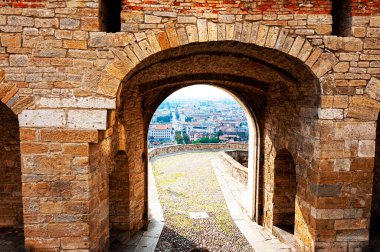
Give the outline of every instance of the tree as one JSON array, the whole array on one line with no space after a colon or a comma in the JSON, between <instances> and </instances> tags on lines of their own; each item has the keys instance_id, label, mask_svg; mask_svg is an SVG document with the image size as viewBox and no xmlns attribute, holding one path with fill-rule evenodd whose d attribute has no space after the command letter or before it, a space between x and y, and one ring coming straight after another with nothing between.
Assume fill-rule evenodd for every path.
<instances>
[{"instance_id":1,"label":"tree","mask_svg":"<svg viewBox=\"0 0 380 252\"><path fill-rule=\"evenodd\" d=\"M210 139L207 137L202 137L200 140L201 143L210 143Z\"/></svg>"},{"instance_id":2,"label":"tree","mask_svg":"<svg viewBox=\"0 0 380 252\"><path fill-rule=\"evenodd\" d=\"M184 133L183 134L183 139L185 144L190 144L191 142L190 138L189 138L188 134Z\"/></svg>"},{"instance_id":3,"label":"tree","mask_svg":"<svg viewBox=\"0 0 380 252\"><path fill-rule=\"evenodd\" d=\"M213 137L210 138L210 143L219 143L220 142L218 138L213 136Z\"/></svg>"},{"instance_id":4,"label":"tree","mask_svg":"<svg viewBox=\"0 0 380 252\"><path fill-rule=\"evenodd\" d=\"M182 136L180 131L176 131L175 134L175 139L178 145L179 144L183 144L184 143L183 139L184 140Z\"/></svg>"},{"instance_id":5,"label":"tree","mask_svg":"<svg viewBox=\"0 0 380 252\"><path fill-rule=\"evenodd\" d=\"M217 135L218 139L220 139L218 138L224 134L222 130L219 130L216 135Z\"/></svg>"},{"instance_id":6,"label":"tree","mask_svg":"<svg viewBox=\"0 0 380 252\"><path fill-rule=\"evenodd\" d=\"M195 140L191 143L196 144L200 144L202 142L199 140Z\"/></svg>"}]
</instances>

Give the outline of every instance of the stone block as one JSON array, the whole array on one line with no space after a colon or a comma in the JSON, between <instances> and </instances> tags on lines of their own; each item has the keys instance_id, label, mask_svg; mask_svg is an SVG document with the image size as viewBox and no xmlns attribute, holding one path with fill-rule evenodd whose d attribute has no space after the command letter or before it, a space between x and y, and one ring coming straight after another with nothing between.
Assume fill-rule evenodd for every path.
<instances>
[{"instance_id":1,"label":"stone block","mask_svg":"<svg viewBox=\"0 0 380 252\"><path fill-rule=\"evenodd\" d=\"M269 26L260 25L259 29L258 30L256 41L255 43L260 46L264 46L267 36L269 28L267 27Z\"/></svg>"},{"instance_id":2,"label":"stone block","mask_svg":"<svg viewBox=\"0 0 380 252\"><path fill-rule=\"evenodd\" d=\"M380 79L373 77L372 77L368 83L367 88L366 86L365 92L368 96L375 100L380 101Z\"/></svg>"},{"instance_id":3,"label":"stone block","mask_svg":"<svg viewBox=\"0 0 380 252\"><path fill-rule=\"evenodd\" d=\"M218 22L221 23L227 24L228 23L235 23L235 15L223 14L219 14L218 17Z\"/></svg>"},{"instance_id":4,"label":"stone block","mask_svg":"<svg viewBox=\"0 0 380 252\"><path fill-rule=\"evenodd\" d=\"M36 106L40 108L82 108L105 109L116 109L116 98L91 97L87 97L65 98L55 98L41 97L35 101Z\"/></svg>"},{"instance_id":5,"label":"stone block","mask_svg":"<svg viewBox=\"0 0 380 252\"><path fill-rule=\"evenodd\" d=\"M338 63L338 59L331 53L322 53L318 60L314 64L312 67L312 70L319 79L321 77L329 71Z\"/></svg>"},{"instance_id":6,"label":"stone block","mask_svg":"<svg viewBox=\"0 0 380 252\"><path fill-rule=\"evenodd\" d=\"M190 43L198 42L199 39L198 36L197 26L195 25L188 25L190 26L186 26L186 30L189 42Z\"/></svg>"},{"instance_id":7,"label":"stone block","mask_svg":"<svg viewBox=\"0 0 380 252\"><path fill-rule=\"evenodd\" d=\"M74 143L96 143L98 140L98 131L96 130L77 130L55 129L42 129L41 132L41 141L46 142L53 142Z\"/></svg>"},{"instance_id":8,"label":"stone block","mask_svg":"<svg viewBox=\"0 0 380 252\"><path fill-rule=\"evenodd\" d=\"M105 32L90 32L89 35L89 39L88 43L90 47L105 47L109 45L109 42L107 38L107 33Z\"/></svg>"},{"instance_id":9,"label":"stone block","mask_svg":"<svg viewBox=\"0 0 380 252\"><path fill-rule=\"evenodd\" d=\"M218 37L217 24L213 22L208 22L208 30L207 28L208 34L208 41L217 41L218 39Z\"/></svg>"},{"instance_id":10,"label":"stone block","mask_svg":"<svg viewBox=\"0 0 380 252\"><path fill-rule=\"evenodd\" d=\"M177 22L179 23L192 24L196 24L197 22L197 18L193 16L178 16Z\"/></svg>"},{"instance_id":11,"label":"stone block","mask_svg":"<svg viewBox=\"0 0 380 252\"><path fill-rule=\"evenodd\" d=\"M226 24L226 40L233 40L234 36L234 32L235 26L234 24Z\"/></svg>"},{"instance_id":12,"label":"stone block","mask_svg":"<svg viewBox=\"0 0 380 252\"><path fill-rule=\"evenodd\" d=\"M19 48L21 45L21 35L19 34L2 34L0 38L1 44L4 47L14 47Z\"/></svg>"},{"instance_id":13,"label":"stone block","mask_svg":"<svg viewBox=\"0 0 380 252\"><path fill-rule=\"evenodd\" d=\"M234 31L233 40L237 41L241 41L241 38L243 26L242 23L238 22L236 24L235 22Z\"/></svg>"},{"instance_id":14,"label":"stone block","mask_svg":"<svg viewBox=\"0 0 380 252\"><path fill-rule=\"evenodd\" d=\"M49 223L48 226L48 232L50 236L51 237L55 238L70 237L85 236L89 236L89 225L86 223Z\"/></svg>"},{"instance_id":15,"label":"stone block","mask_svg":"<svg viewBox=\"0 0 380 252\"><path fill-rule=\"evenodd\" d=\"M107 110L69 110L68 113L68 127L74 129L90 129L105 130L107 127L106 123L107 121Z\"/></svg>"},{"instance_id":16,"label":"stone block","mask_svg":"<svg viewBox=\"0 0 380 252\"><path fill-rule=\"evenodd\" d=\"M311 215L316 219L342 219L344 214L344 210L342 209L318 209L312 208Z\"/></svg>"},{"instance_id":17,"label":"stone block","mask_svg":"<svg viewBox=\"0 0 380 252\"><path fill-rule=\"evenodd\" d=\"M334 162L334 171L337 172L345 172L350 171L350 166L351 164L350 159L335 159Z\"/></svg>"},{"instance_id":18,"label":"stone block","mask_svg":"<svg viewBox=\"0 0 380 252\"><path fill-rule=\"evenodd\" d=\"M280 28L276 27L270 27L269 30L265 45L265 46L270 48L274 48L276 44L278 36L280 32Z\"/></svg>"},{"instance_id":19,"label":"stone block","mask_svg":"<svg viewBox=\"0 0 380 252\"><path fill-rule=\"evenodd\" d=\"M170 44L167 36L165 32L161 32L156 34L156 37L159 43L162 50L168 49L170 48Z\"/></svg>"},{"instance_id":20,"label":"stone block","mask_svg":"<svg viewBox=\"0 0 380 252\"><path fill-rule=\"evenodd\" d=\"M312 14L307 16L307 24L310 25L318 25L316 26L327 24L327 25L331 25L332 23L332 16L330 15L318 15Z\"/></svg>"},{"instance_id":21,"label":"stone block","mask_svg":"<svg viewBox=\"0 0 380 252\"><path fill-rule=\"evenodd\" d=\"M343 44L343 42L342 37L332 36L324 36L323 39L324 44L328 49L333 50L340 50L342 48Z\"/></svg>"},{"instance_id":22,"label":"stone block","mask_svg":"<svg viewBox=\"0 0 380 252\"><path fill-rule=\"evenodd\" d=\"M208 40L208 33L207 20L205 19L198 19L197 22L197 26L199 42L207 42Z\"/></svg>"},{"instance_id":23,"label":"stone block","mask_svg":"<svg viewBox=\"0 0 380 252\"><path fill-rule=\"evenodd\" d=\"M340 62L336 64L333 69L334 69L335 72L342 73L348 72L348 71L350 67L350 66L349 62Z\"/></svg>"},{"instance_id":24,"label":"stone block","mask_svg":"<svg viewBox=\"0 0 380 252\"><path fill-rule=\"evenodd\" d=\"M379 38L380 36L380 28L368 28L367 31L367 37Z\"/></svg>"},{"instance_id":25,"label":"stone block","mask_svg":"<svg viewBox=\"0 0 380 252\"><path fill-rule=\"evenodd\" d=\"M244 22L242 28L242 32L241 41L245 43L249 43L251 33L252 29L252 23L250 22Z\"/></svg>"},{"instance_id":26,"label":"stone block","mask_svg":"<svg viewBox=\"0 0 380 252\"><path fill-rule=\"evenodd\" d=\"M339 241L368 241L369 237L369 233L368 229L358 229L360 230L345 231L341 231L337 232L336 240Z\"/></svg>"},{"instance_id":27,"label":"stone block","mask_svg":"<svg viewBox=\"0 0 380 252\"><path fill-rule=\"evenodd\" d=\"M20 127L62 127L66 125L65 111L58 109L39 109L37 110L25 110L20 114L19 115L19 123Z\"/></svg>"},{"instance_id":28,"label":"stone block","mask_svg":"<svg viewBox=\"0 0 380 252\"><path fill-rule=\"evenodd\" d=\"M342 41L343 43L343 50L348 51L355 51L353 52L361 51L363 48L363 43L362 39L349 37L344 37Z\"/></svg>"},{"instance_id":29,"label":"stone block","mask_svg":"<svg viewBox=\"0 0 380 252\"><path fill-rule=\"evenodd\" d=\"M75 19L67 18L64 18L60 19L60 28L63 29L71 30L78 29L80 25L80 21Z\"/></svg>"},{"instance_id":30,"label":"stone block","mask_svg":"<svg viewBox=\"0 0 380 252\"><path fill-rule=\"evenodd\" d=\"M342 186L340 185L330 185L322 184L318 185L313 183L311 183L310 188L311 192L317 197L337 197L340 195Z\"/></svg>"},{"instance_id":31,"label":"stone block","mask_svg":"<svg viewBox=\"0 0 380 252\"><path fill-rule=\"evenodd\" d=\"M298 53L299 53L305 41L305 39L299 36L297 36L289 52L289 55L293 55L291 56L297 57Z\"/></svg>"},{"instance_id":32,"label":"stone block","mask_svg":"<svg viewBox=\"0 0 380 252\"><path fill-rule=\"evenodd\" d=\"M361 157L374 157L375 155L375 141L371 140L361 140L359 141L358 156Z\"/></svg>"},{"instance_id":33,"label":"stone block","mask_svg":"<svg viewBox=\"0 0 380 252\"><path fill-rule=\"evenodd\" d=\"M89 239L88 237L62 237L61 240L61 245L62 249L67 250L90 249L89 248L90 244Z\"/></svg>"},{"instance_id":34,"label":"stone block","mask_svg":"<svg viewBox=\"0 0 380 252\"><path fill-rule=\"evenodd\" d=\"M146 23L152 23L156 24L161 23L162 17L159 17L154 15L150 15L146 14L144 17L145 24Z\"/></svg>"},{"instance_id":35,"label":"stone block","mask_svg":"<svg viewBox=\"0 0 380 252\"><path fill-rule=\"evenodd\" d=\"M28 66L29 62L29 59L27 55L10 55L10 61L9 59L10 65L11 66L19 66L17 67L24 66Z\"/></svg>"},{"instance_id":36,"label":"stone block","mask_svg":"<svg viewBox=\"0 0 380 252\"><path fill-rule=\"evenodd\" d=\"M34 19L30 17L16 16L8 16L8 20L7 24L11 26L34 26Z\"/></svg>"},{"instance_id":37,"label":"stone block","mask_svg":"<svg viewBox=\"0 0 380 252\"><path fill-rule=\"evenodd\" d=\"M343 114L344 110L342 109L319 109L318 112L319 118L322 119L343 119L344 113Z\"/></svg>"},{"instance_id":38,"label":"stone block","mask_svg":"<svg viewBox=\"0 0 380 252\"><path fill-rule=\"evenodd\" d=\"M217 28L218 30L218 39L219 41L226 40L226 25L222 23L219 23Z\"/></svg>"},{"instance_id":39,"label":"stone block","mask_svg":"<svg viewBox=\"0 0 380 252\"><path fill-rule=\"evenodd\" d=\"M374 16L370 17L370 26L373 27L380 27L380 16Z\"/></svg>"},{"instance_id":40,"label":"stone block","mask_svg":"<svg viewBox=\"0 0 380 252\"><path fill-rule=\"evenodd\" d=\"M24 154L38 154L47 153L49 150L49 146L45 143L33 143L24 142L20 143L20 152Z\"/></svg>"},{"instance_id":41,"label":"stone block","mask_svg":"<svg viewBox=\"0 0 380 252\"><path fill-rule=\"evenodd\" d=\"M334 229L337 230L351 230L366 229L366 228L368 224L368 219L344 219L340 220L336 220L334 225Z\"/></svg>"}]
</instances>

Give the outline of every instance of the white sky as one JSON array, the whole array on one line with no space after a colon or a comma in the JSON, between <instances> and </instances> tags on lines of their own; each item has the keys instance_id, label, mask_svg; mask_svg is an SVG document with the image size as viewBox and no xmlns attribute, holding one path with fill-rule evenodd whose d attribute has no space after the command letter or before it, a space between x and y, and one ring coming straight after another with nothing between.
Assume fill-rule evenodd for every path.
<instances>
[{"instance_id":1,"label":"white sky","mask_svg":"<svg viewBox=\"0 0 380 252\"><path fill-rule=\"evenodd\" d=\"M222 90L218 88L207 85L194 85L192 86L186 87L179 90L170 95L167 99L171 99L196 98L196 99L203 98L213 98L211 99L220 98L233 98L229 94Z\"/></svg>"}]
</instances>

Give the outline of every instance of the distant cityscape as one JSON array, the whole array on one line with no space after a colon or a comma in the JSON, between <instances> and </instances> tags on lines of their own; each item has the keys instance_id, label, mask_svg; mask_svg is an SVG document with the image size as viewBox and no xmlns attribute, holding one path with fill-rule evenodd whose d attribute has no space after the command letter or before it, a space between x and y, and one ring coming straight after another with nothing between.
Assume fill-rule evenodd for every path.
<instances>
[{"instance_id":1,"label":"distant cityscape","mask_svg":"<svg viewBox=\"0 0 380 252\"><path fill-rule=\"evenodd\" d=\"M231 98L217 98L207 99L203 98L197 99L186 98L170 99L169 96L159 107L153 116L149 127L148 138L149 148L179 144L217 143L231 143L238 142L243 143L248 142L248 133L249 133L247 120L244 112L238 102Z\"/></svg>"}]
</instances>

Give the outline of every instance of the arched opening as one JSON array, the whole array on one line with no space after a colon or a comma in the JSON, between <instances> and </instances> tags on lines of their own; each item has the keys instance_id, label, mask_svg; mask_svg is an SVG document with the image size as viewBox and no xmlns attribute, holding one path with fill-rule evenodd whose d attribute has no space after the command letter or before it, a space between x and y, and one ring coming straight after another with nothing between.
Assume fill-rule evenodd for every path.
<instances>
[{"instance_id":1,"label":"arched opening","mask_svg":"<svg viewBox=\"0 0 380 252\"><path fill-rule=\"evenodd\" d=\"M376 129L376 141L375 150L374 169L373 178L372 201L371 208L370 229L370 246L374 249L379 247L380 243L380 129L379 116L378 119Z\"/></svg>"},{"instance_id":2,"label":"arched opening","mask_svg":"<svg viewBox=\"0 0 380 252\"><path fill-rule=\"evenodd\" d=\"M4 104L0 102L0 175L0 251L18 251L19 249L23 249L24 241L22 230L23 224L23 211L21 187L21 169L20 146L19 125L17 116Z\"/></svg>"},{"instance_id":3,"label":"arched opening","mask_svg":"<svg viewBox=\"0 0 380 252\"><path fill-rule=\"evenodd\" d=\"M276 155L274 162L274 186L273 209L273 226L292 234L294 233L295 215L295 204L297 189L297 179L295 166L293 158L290 152L285 149L281 149Z\"/></svg>"},{"instance_id":4,"label":"arched opening","mask_svg":"<svg viewBox=\"0 0 380 252\"><path fill-rule=\"evenodd\" d=\"M121 30L121 17L122 1L120 0L100 0L99 3L99 20L100 30L102 31L109 32L113 33L122 31Z\"/></svg>"},{"instance_id":5,"label":"arched opening","mask_svg":"<svg viewBox=\"0 0 380 252\"><path fill-rule=\"evenodd\" d=\"M237 96L213 85L189 85L174 92L157 107L150 121L148 133L149 159L149 172L155 175L148 178L148 191L152 190L152 184L150 180L154 180L157 188L165 219L161 238L157 245L157 250L164 250L168 245L175 251L180 251L184 245L188 251L197 245L201 245L201 240L209 240L206 247L217 252L222 246L226 250L235 250L225 244L234 244L239 239L242 246L250 246L233 221L225 204L226 200L220 192L222 186L216 177L216 169L229 178L229 182L234 184L234 188L239 187L241 191L235 191L233 199L247 212L251 211L257 207L247 205L255 202L248 199L248 167L253 165L254 154L248 155L248 144L257 145L255 138L258 134L253 126L257 124L253 119L248 108ZM208 215L204 220L208 222L199 231L199 220L193 218L190 214L202 212ZM159 200L148 198L150 211L156 210L150 206ZM231 158L226 166L221 163L226 156ZM234 232L223 232L220 227L221 223L229 230ZM216 235L221 239L209 239L211 235ZM160 216L151 212L149 216ZM151 224L156 219L150 219ZM251 167L252 171L257 167ZM154 191L149 195L155 195ZM257 149L257 146L250 149ZM186 222L186 227L182 226Z\"/></svg>"},{"instance_id":6,"label":"arched opening","mask_svg":"<svg viewBox=\"0 0 380 252\"><path fill-rule=\"evenodd\" d=\"M317 137L315 124L318 119L319 89L317 78L303 62L278 51L257 46L229 41L218 42L196 43L167 50L154 54L141 62L125 77L118 95L117 108L113 118L114 146L114 158L119 151L125 152L125 161L117 179L123 182L118 189L128 193L126 204L120 204L123 208L110 218L110 226L116 225L130 235L148 225L148 158L148 131L150 120L157 108L167 96L184 87L201 83L219 87L239 97L251 115L255 115L256 142L251 148L253 164L251 181L248 185L253 202L250 217L272 230L273 218L272 199L274 194L273 181L274 165L270 161L274 150L286 146L297 158L295 162L300 171L297 178L304 188L297 196L298 201L309 201L306 193L312 181L307 178L317 171L311 166ZM302 204L298 213L296 226L307 226L306 220L309 209L304 209ZM117 200L110 197L110 209L114 209ZM117 183L110 176L110 185ZM261 204L263 211L259 210Z\"/></svg>"},{"instance_id":7,"label":"arched opening","mask_svg":"<svg viewBox=\"0 0 380 252\"><path fill-rule=\"evenodd\" d=\"M331 13L333 21L332 28L332 35L340 36L342 37L346 37L351 35L352 20L351 11L351 1L349 0L333 0L332 3L332 9Z\"/></svg>"}]
</instances>

